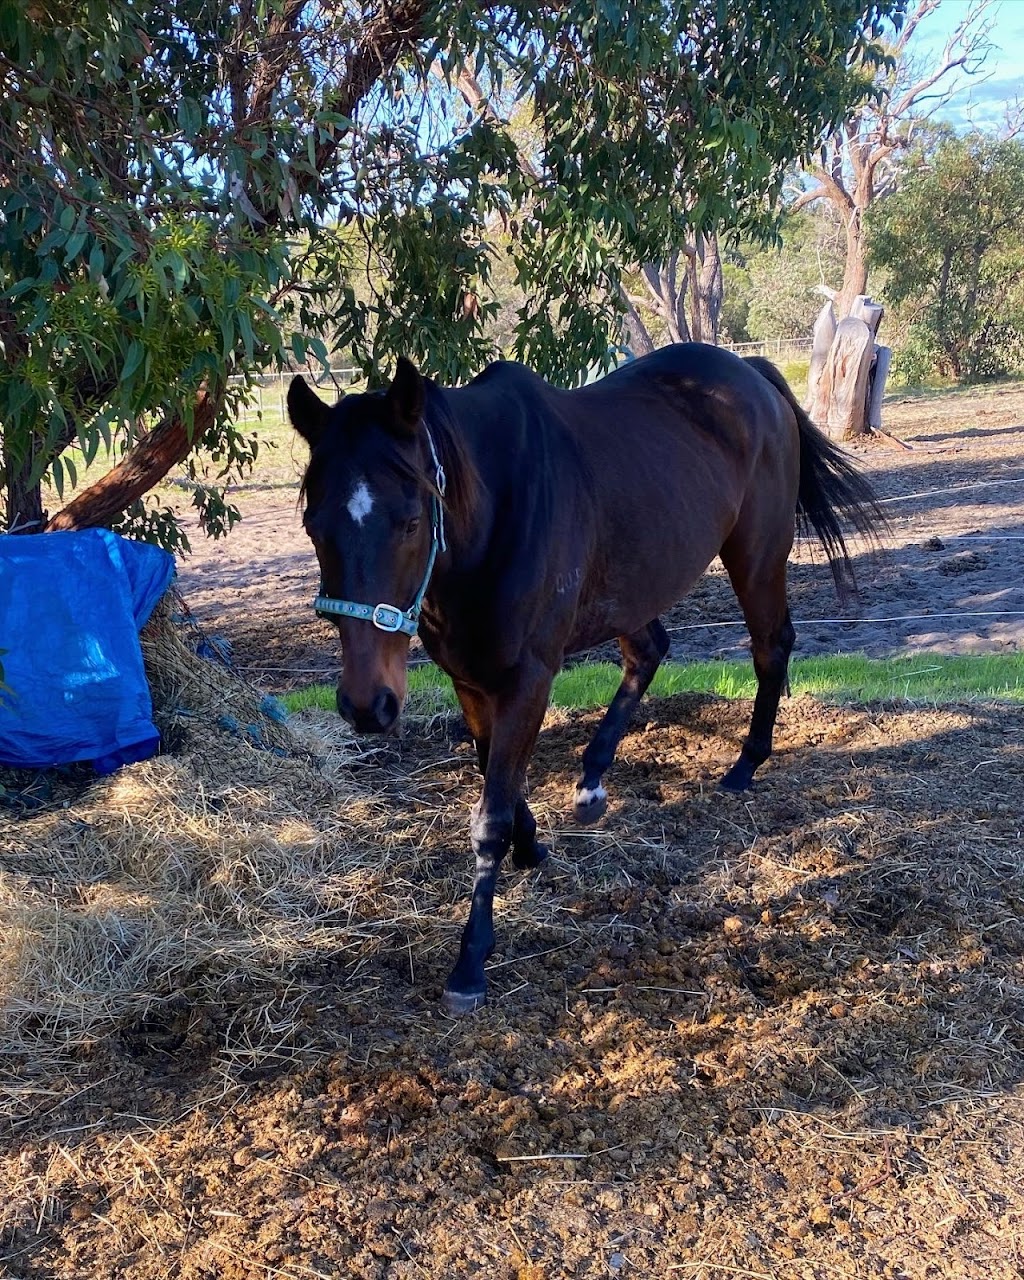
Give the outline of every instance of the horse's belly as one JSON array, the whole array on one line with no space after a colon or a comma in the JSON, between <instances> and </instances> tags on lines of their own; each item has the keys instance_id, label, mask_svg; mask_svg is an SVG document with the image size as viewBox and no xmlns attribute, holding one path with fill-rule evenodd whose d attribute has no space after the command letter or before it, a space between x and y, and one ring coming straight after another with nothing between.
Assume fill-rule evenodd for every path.
<instances>
[{"instance_id":1,"label":"horse's belly","mask_svg":"<svg viewBox=\"0 0 1024 1280\"><path fill-rule=\"evenodd\" d=\"M647 550L632 557L622 554L594 581L585 585L566 652L575 653L640 629L683 599L692 589L719 552L723 537L706 530L701 538L694 537L683 546L670 539L662 542L653 554Z\"/></svg>"}]
</instances>

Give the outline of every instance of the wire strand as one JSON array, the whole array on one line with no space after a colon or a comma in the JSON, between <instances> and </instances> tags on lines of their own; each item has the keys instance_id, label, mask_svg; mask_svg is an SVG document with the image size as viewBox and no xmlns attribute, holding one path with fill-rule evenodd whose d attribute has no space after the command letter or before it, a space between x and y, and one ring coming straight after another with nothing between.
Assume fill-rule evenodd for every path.
<instances>
[{"instance_id":1,"label":"wire strand","mask_svg":"<svg viewBox=\"0 0 1024 1280\"><path fill-rule=\"evenodd\" d=\"M794 622L804 626L829 624L849 626L866 623L888 623L912 620L937 619L956 617L972 618L983 617L1024 617L1024 610L1016 611L1001 611L960 611L902 615L887 617L847 618L794 618ZM668 627L665 631L674 632L738 626L745 627L746 623L742 620L732 620Z\"/></svg>"},{"instance_id":2,"label":"wire strand","mask_svg":"<svg viewBox=\"0 0 1024 1280\"><path fill-rule=\"evenodd\" d=\"M878 499L878 505L884 505L923 497L934 496L974 489L982 487L993 487L1007 484L1024 483L1024 476L1008 477L997 480L973 482L949 487L898 495L886 498Z\"/></svg>"}]
</instances>

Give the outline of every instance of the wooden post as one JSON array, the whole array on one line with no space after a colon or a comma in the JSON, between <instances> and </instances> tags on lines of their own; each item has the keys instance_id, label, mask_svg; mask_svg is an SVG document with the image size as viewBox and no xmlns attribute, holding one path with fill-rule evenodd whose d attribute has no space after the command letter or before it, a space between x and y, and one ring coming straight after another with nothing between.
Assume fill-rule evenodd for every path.
<instances>
[{"instance_id":1,"label":"wooden post","mask_svg":"<svg viewBox=\"0 0 1024 1280\"><path fill-rule=\"evenodd\" d=\"M873 339L877 336L877 332L885 309L866 295L858 295L855 299L849 315L862 320L867 324Z\"/></svg>"},{"instance_id":2,"label":"wooden post","mask_svg":"<svg viewBox=\"0 0 1024 1280\"><path fill-rule=\"evenodd\" d=\"M828 300L820 310L814 324L811 356L808 373L807 393L805 405L812 418L816 420L816 411L818 392L822 371L835 336L836 328L836 320L832 302Z\"/></svg>"},{"instance_id":3,"label":"wooden post","mask_svg":"<svg viewBox=\"0 0 1024 1280\"><path fill-rule=\"evenodd\" d=\"M881 426L881 403L891 356L889 349L876 346L875 339L885 309L866 295L857 295L850 314L836 326L830 303L823 307L816 321L806 404L809 415L829 434L846 440L855 439Z\"/></svg>"},{"instance_id":4,"label":"wooden post","mask_svg":"<svg viewBox=\"0 0 1024 1280\"><path fill-rule=\"evenodd\" d=\"M818 390L818 423L831 436L849 440L865 433L868 381L872 361L874 357L874 346L868 325L862 320L851 316L840 322L821 375Z\"/></svg>"},{"instance_id":5,"label":"wooden post","mask_svg":"<svg viewBox=\"0 0 1024 1280\"><path fill-rule=\"evenodd\" d=\"M867 425L869 429L882 430L882 404L886 382L891 364L892 350L885 346L875 346L876 358L871 374L867 414Z\"/></svg>"}]
</instances>

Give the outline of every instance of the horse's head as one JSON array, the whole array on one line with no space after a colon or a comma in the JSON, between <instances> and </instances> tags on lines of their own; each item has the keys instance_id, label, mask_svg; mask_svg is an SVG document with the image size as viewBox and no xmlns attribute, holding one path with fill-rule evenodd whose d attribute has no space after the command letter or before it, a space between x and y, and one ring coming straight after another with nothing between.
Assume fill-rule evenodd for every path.
<instances>
[{"instance_id":1,"label":"horse's head","mask_svg":"<svg viewBox=\"0 0 1024 1280\"><path fill-rule=\"evenodd\" d=\"M297 376L287 393L290 422L311 447L303 485L304 526L315 547L321 574L321 592L315 606L338 626L343 653L343 671L337 693L338 712L359 732L387 732L396 727L407 690L406 666L408 650L439 541L440 497L434 490L445 481L422 419L425 391L422 377L410 362L400 358L394 380L386 391L348 396L329 407Z\"/></svg>"}]
</instances>

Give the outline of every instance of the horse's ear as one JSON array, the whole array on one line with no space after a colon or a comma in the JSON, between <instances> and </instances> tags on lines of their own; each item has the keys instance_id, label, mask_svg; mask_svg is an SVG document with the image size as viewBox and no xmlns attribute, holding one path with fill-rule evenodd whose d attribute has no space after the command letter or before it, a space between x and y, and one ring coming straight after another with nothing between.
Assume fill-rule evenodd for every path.
<instances>
[{"instance_id":1,"label":"horse's ear","mask_svg":"<svg viewBox=\"0 0 1024 1280\"><path fill-rule=\"evenodd\" d=\"M288 415L293 426L312 448L319 442L327 425L330 407L315 394L299 374L290 383L287 398Z\"/></svg>"},{"instance_id":2,"label":"horse's ear","mask_svg":"<svg viewBox=\"0 0 1024 1280\"><path fill-rule=\"evenodd\" d=\"M403 434L413 434L418 429L423 413L425 396L423 379L413 363L404 357L399 357L394 378L386 394L386 399L391 411L394 429Z\"/></svg>"}]
</instances>

